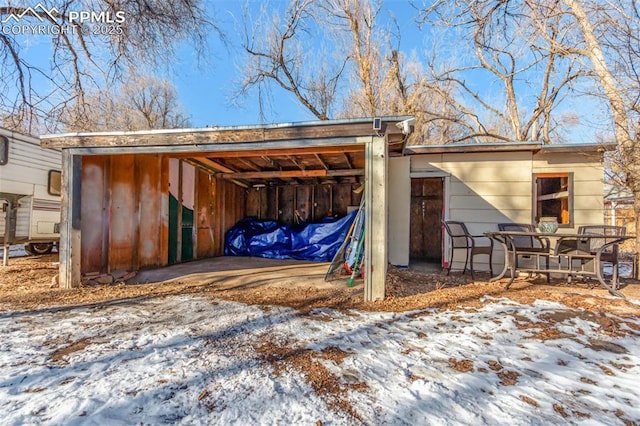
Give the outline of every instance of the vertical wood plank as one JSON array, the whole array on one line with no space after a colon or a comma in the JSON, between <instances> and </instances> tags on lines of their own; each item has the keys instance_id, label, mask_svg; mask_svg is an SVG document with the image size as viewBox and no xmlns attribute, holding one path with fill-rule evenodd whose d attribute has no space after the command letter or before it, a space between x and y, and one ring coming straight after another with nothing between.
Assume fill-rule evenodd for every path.
<instances>
[{"instance_id":1,"label":"vertical wood plank","mask_svg":"<svg viewBox=\"0 0 640 426\"><path fill-rule=\"evenodd\" d=\"M264 206L265 212L264 218L270 220L277 220L278 214L278 201L277 197L278 195L278 191L277 187L274 186L265 188Z\"/></svg>"},{"instance_id":2,"label":"vertical wood plank","mask_svg":"<svg viewBox=\"0 0 640 426\"><path fill-rule=\"evenodd\" d=\"M361 191L355 192L361 187L361 183L354 183L352 184L351 185L351 189L350 193L351 197L351 206L359 206L362 198L363 191Z\"/></svg>"},{"instance_id":3,"label":"vertical wood plank","mask_svg":"<svg viewBox=\"0 0 640 426\"><path fill-rule=\"evenodd\" d=\"M234 184L237 194L236 199L237 201L236 206L236 216L234 220L234 224L236 223L244 217L244 213L246 206L246 191L242 188Z\"/></svg>"},{"instance_id":4,"label":"vertical wood plank","mask_svg":"<svg viewBox=\"0 0 640 426\"><path fill-rule=\"evenodd\" d=\"M71 154L70 150L66 149L62 151L61 209L60 251L59 282L60 288L72 288L81 285L81 253L80 249L81 241L80 217L81 213L81 192L80 188L81 182L81 157Z\"/></svg>"},{"instance_id":5,"label":"vertical wood plank","mask_svg":"<svg viewBox=\"0 0 640 426\"><path fill-rule=\"evenodd\" d=\"M109 235L111 223L110 216L111 194L110 181L112 156L104 156L103 183L103 190L102 188L103 195L102 204L103 208L102 217L102 241L101 264L100 271L104 273L109 270Z\"/></svg>"},{"instance_id":6,"label":"vertical wood plank","mask_svg":"<svg viewBox=\"0 0 640 426\"><path fill-rule=\"evenodd\" d=\"M295 198L294 186L284 186L280 188L280 196L278 208L279 212L279 221L285 224L293 224L294 197Z\"/></svg>"},{"instance_id":7,"label":"vertical wood plank","mask_svg":"<svg viewBox=\"0 0 640 426\"><path fill-rule=\"evenodd\" d=\"M160 219L160 244L159 258L156 260L158 265L168 265L169 249L169 158L166 156L160 156L160 196L161 198L159 211Z\"/></svg>"},{"instance_id":8,"label":"vertical wood plank","mask_svg":"<svg viewBox=\"0 0 640 426\"><path fill-rule=\"evenodd\" d=\"M106 199L105 194L105 165L107 160L106 156L84 156L82 161L81 214L82 218L81 223L81 272L107 272L103 267L103 248L104 230L108 228L108 215L104 215L106 207L105 203ZM104 227L106 221L107 227Z\"/></svg>"},{"instance_id":9,"label":"vertical wood plank","mask_svg":"<svg viewBox=\"0 0 640 426\"><path fill-rule=\"evenodd\" d=\"M110 212L111 224L109 231L109 272L117 270L129 270L134 269L132 260L135 241L135 220L131 220L136 216L136 210L137 204L131 194L135 194L135 167L133 155L119 155L112 157L110 176L111 198Z\"/></svg>"},{"instance_id":10,"label":"vertical wood plank","mask_svg":"<svg viewBox=\"0 0 640 426\"><path fill-rule=\"evenodd\" d=\"M385 295L385 283L388 259L387 254L387 161L388 155L386 137L372 137L370 142L366 144L365 153L366 167L365 165L366 182L365 195L366 199L365 208L366 219L365 232L365 277L364 300L368 301L383 300Z\"/></svg>"},{"instance_id":11,"label":"vertical wood plank","mask_svg":"<svg viewBox=\"0 0 640 426\"><path fill-rule=\"evenodd\" d=\"M315 194L314 199L315 197L314 215L317 220L327 215L331 210L332 214L331 199L331 191L333 191L332 185L315 185L314 188Z\"/></svg>"},{"instance_id":12,"label":"vertical wood plank","mask_svg":"<svg viewBox=\"0 0 640 426\"><path fill-rule=\"evenodd\" d=\"M347 208L351 203L351 184L338 184L333 187L333 204L332 208L334 215L338 215L340 217L344 217L347 213Z\"/></svg>"},{"instance_id":13,"label":"vertical wood plank","mask_svg":"<svg viewBox=\"0 0 640 426\"><path fill-rule=\"evenodd\" d=\"M254 188L249 188L247 198L246 216L257 217L255 218L260 218L261 214L261 195L262 189Z\"/></svg>"},{"instance_id":14,"label":"vertical wood plank","mask_svg":"<svg viewBox=\"0 0 640 426\"><path fill-rule=\"evenodd\" d=\"M310 222L312 214L311 200L312 188L307 185L301 185L296 187L296 203L295 210L297 210L300 219L304 222Z\"/></svg>"},{"instance_id":15,"label":"vertical wood plank","mask_svg":"<svg viewBox=\"0 0 640 426\"><path fill-rule=\"evenodd\" d=\"M221 232L222 226L222 220L220 208L220 196L219 179L212 178L210 191L212 204L211 209L211 218L214 237L214 241L213 248L214 246L213 256L220 256L223 254L222 243L223 236Z\"/></svg>"},{"instance_id":16,"label":"vertical wood plank","mask_svg":"<svg viewBox=\"0 0 640 426\"><path fill-rule=\"evenodd\" d=\"M219 223L219 230L221 238L220 245L220 249L223 253L224 245L224 238L226 230L227 223L226 206L225 199L226 201L226 186L224 185L225 181L219 180L217 182L217 195L218 203L217 214L219 217L218 221Z\"/></svg>"},{"instance_id":17,"label":"vertical wood plank","mask_svg":"<svg viewBox=\"0 0 640 426\"><path fill-rule=\"evenodd\" d=\"M178 180L177 203L177 208L176 239L176 262L179 263L183 260L182 253L182 240L183 242L182 233L183 197L183 166L182 168L183 161L178 159Z\"/></svg>"},{"instance_id":18,"label":"vertical wood plank","mask_svg":"<svg viewBox=\"0 0 640 426\"><path fill-rule=\"evenodd\" d=\"M162 265L163 229L163 222L165 215L163 199L162 170L162 157L155 155L138 155L136 159L137 183L139 196L137 202L138 208L137 253L137 262L136 269L146 267Z\"/></svg>"},{"instance_id":19,"label":"vertical wood plank","mask_svg":"<svg viewBox=\"0 0 640 426\"><path fill-rule=\"evenodd\" d=\"M197 258L212 257L215 251L215 242L212 224L212 215L211 208L213 204L211 201L211 181L212 179L210 175L200 170L197 179L198 184L197 191L197 216L196 220L198 232L197 233L197 247L196 254Z\"/></svg>"},{"instance_id":20,"label":"vertical wood plank","mask_svg":"<svg viewBox=\"0 0 640 426\"><path fill-rule=\"evenodd\" d=\"M270 187L265 187L260 190L260 219L265 220L269 219L269 206L268 201L269 197L269 193L271 189ZM248 196L245 190L245 200ZM248 203L248 198L246 202Z\"/></svg>"}]
</instances>

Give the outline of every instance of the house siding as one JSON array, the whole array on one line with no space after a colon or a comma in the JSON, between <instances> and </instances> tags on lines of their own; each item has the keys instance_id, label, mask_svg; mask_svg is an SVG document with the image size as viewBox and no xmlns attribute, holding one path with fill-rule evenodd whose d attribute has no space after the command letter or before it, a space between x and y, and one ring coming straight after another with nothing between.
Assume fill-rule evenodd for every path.
<instances>
[{"instance_id":1,"label":"house siding","mask_svg":"<svg viewBox=\"0 0 640 426\"><path fill-rule=\"evenodd\" d=\"M448 175L448 184L445 196L445 214L447 219L465 222L471 233L477 236L496 229L498 222L532 223L533 177L534 173L565 172L573 173L573 212L574 228L567 231L576 230L579 225L603 223L603 170L600 154L568 153L535 153L531 151L499 152L460 153L416 154L411 157L410 172L414 174L433 173ZM503 265L504 257L501 247L496 245L493 260L494 271ZM476 270L489 270L488 257L479 255L474 261ZM464 255L462 251L455 251L452 269L461 269L464 265ZM444 256L447 261L449 241L446 237ZM408 237L405 244L408 248Z\"/></svg>"},{"instance_id":2,"label":"house siding","mask_svg":"<svg viewBox=\"0 0 640 426\"><path fill-rule=\"evenodd\" d=\"M600 154L571 153L553 154L537 154L533 158L533 173L569 172L573 174L573 228L564 228L565 231L577 231L579 226L590 224L602 224L604 220L604 185L603 181L604 175Z\"/></svg>"}]
</instances>

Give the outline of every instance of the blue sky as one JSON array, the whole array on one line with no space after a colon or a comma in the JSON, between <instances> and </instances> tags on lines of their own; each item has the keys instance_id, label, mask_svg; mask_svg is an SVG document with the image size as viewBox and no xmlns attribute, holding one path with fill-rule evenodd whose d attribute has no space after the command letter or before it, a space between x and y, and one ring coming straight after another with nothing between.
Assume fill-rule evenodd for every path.
<instances>
[{"instance_id":1,"label":"blue sky","mask_svg":"<svg viewBox=\"0 0 640 426\"><path fill-rule=\"evenodd\" d=\"M209 39L209 48L203 59L199 61L192 47L186 41L179 47L177 56L172 63L171 70L157 70L158 75L163 75L173 82L182 104L194 127L260 124L258 103L255 96L242 99L235 98L239 85L239 69L243 60L241 52L243 8L247 5L254 12L264 5L264 1L217 0L205 2L215 18L216 23L226 36L227 44L222 43L217 33L211 32ZM419 31L415 22L416 11L407 0L385 0L379 17L383 23L392 14L400 26L402 34L401 50L407 55L414 55L423 61L431 43L428 27ZM581 127L569 129L569 142L593 142L593 132L607 130L610 121L601 108L591 99L577 97L566 103L557 111L574 110L581 115ZM315 120L314 116L301 106L292 94L279 90L274 90L272 108L266 111L266 123ZM25 40L21 48L39 63L46 64L51 58L46 52L50 42L49 37L34 36ZM472 78L480 90L502 94L499 85L475 74ZM449 45L448 51L452 57L464 57L463 46L452 40L438 40ZM274 0L269 3L270 10L283 12L289 2L285 0Z\"/></svg>"}]
</instances>

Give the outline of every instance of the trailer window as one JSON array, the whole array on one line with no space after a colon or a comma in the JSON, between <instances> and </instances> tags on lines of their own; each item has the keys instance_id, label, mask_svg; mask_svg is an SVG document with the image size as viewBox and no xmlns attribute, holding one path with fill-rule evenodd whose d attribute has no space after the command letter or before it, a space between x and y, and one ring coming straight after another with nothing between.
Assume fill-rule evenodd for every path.
<instances>
[{"instance_id":1,"label":"trailer window","mask_svg":"<svg viewBox=\"0 0 640 426\"><path fill-rule=\"evenodd\" d=\"M9 140L4 136L0 136L0 165L4 165L7 164L8 160L8 156Z\"/></svg>"},{"instance_id":2,"label":"trailer window","mask_svg":"<svg viewBox=\"0 0 640 426\"><path fill-rule=\"evenodd\" d=\"M61 195L61 172L56 170L50 170L48 177L48 193L51 195Z\"/></svg>"}]
</instances>

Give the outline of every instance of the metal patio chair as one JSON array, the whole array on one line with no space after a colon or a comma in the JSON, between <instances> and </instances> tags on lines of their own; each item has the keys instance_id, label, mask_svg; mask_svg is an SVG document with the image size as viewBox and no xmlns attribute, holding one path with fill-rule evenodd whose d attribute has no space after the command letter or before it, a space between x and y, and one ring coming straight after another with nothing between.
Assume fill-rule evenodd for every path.
<instances>
[{"instance_id":1,"label":"metal patio chair","mask_svg":"<svg viewBox=\"0 0 640 426\"><path fill-rule=\"evenodd\" d=\"M597 235L602 235L604 238L595 238L589 239L589 247L587 248L590 253L594 253L605 244L612 241L610 238L608 242L606 237L611 237L626 236L626 227L610 225L585 225L578 228L578 234ZM619 252L618 245L615 244L604 249L599 260L612 263L612 282L617 284L619 273L619 269L618 256Z\"/></svg>"},{"instance_id":2,"label":"metal patio chair","mask_svg":"<svg viewBox=\"0 0 640 426\"><path fill-rule=\"evenodd\" d=\"M447 275L449 275L453 262L454 250L465 250L466 254L464 267L462 273L465 274L468 265L473 280L475 280L473 260L476 255L489 255L489 267L491 276L493 276L492 262L493 244L493 240L483 235L471 235L466 227L465 223L457 221L442 221L446 231L451 240L449 255L449 264L447 270ZM478 245L477 241L482 241L487 239L490 245Z\"/></svg>"}]
</instances>

